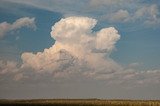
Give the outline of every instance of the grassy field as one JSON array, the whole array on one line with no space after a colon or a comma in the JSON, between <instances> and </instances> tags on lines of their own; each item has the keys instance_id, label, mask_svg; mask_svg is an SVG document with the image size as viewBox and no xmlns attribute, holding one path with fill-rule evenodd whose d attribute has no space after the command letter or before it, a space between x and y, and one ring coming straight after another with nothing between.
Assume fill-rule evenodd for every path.
<instances>
[{"instance_id":1,"label":"grassy field","mask_svg":"<svg viewBox=\"0 0 160 106\"><path fill-rule=\"evenodd\" d=\"M6 106L10 105L8 106L160 106L160 100L149 100L143 101L145 100L109 100L93 99L36 99L32 100L0 100L0 106L4 105Z\"/></svg>"}]
</instances>

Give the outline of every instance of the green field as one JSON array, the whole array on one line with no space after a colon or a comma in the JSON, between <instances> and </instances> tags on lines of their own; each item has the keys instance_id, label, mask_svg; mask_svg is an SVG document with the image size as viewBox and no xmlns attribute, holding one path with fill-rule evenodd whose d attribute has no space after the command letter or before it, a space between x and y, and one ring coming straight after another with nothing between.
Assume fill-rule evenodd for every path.
<instances>
[{"instance_id":1,"label":"green field","mask_svg":"<svg viewBox=\"0 0 160 106\"><path fill-rule=\"evenodd\" d=\"M5 105L14 106L160 106L160 100L145 100L147 101L143 100L109 100L93 99L36 99L32 100L0 100L0 106L4 105L7 106Z\"/></svg>"}]
</instances>

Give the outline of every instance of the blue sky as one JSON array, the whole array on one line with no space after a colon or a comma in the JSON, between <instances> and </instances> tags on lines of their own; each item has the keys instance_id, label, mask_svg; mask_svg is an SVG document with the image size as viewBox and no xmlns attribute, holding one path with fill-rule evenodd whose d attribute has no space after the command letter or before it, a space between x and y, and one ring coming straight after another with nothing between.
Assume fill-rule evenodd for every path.
<instances>
[{"instance_id":1,"label":"blue sky","mask_svg":"<svg viewBox=\"0 0 160 106\"><path fill-rule=\"evenodd\" d=\"M47 98L54 97L66 98L64 97L77 98L115 98L148 99L159 99L160 95L158 92L160 81L159 72L160 74L160 35L160 1L156 0L118 0L120 1L112 0L48 0L44 1L40 0L1 0L0 3L0 65L0 82L3 86L0 90L0 98L37 98L43 98L43 95ZM71 21L68 17L89 17L91 19L84 18L88 23L87 19L94 22L92 19L96 19L97 23L94 27L91 35L95 36L95 33L104 28L114 27L113 31L117 30L120 37L114 38L115 40L112 48L110 51L109 46L106 47L107 51L102 59L107 63L111 63L111 67L101 67L105 69L101 73L107 73L107 70L120 70L121 74L119 74L115 73L115 77L123 77L128 75L123 75L122 73L126 71L134 74L134 78L129 79L129 82L125 82L123 83L127 90L123 88L121 84L114 77L110 79L103 78L106 74L100 76L98 71L101 65L95 67L95 76L90 76L103 79L98 80L93 78L88 78L85 76L69 75L69 80L65 78L58 78L59 81L48 74L48 72L54 73L54 67L47 69L45 67L41 70L45 73L37 72L33 64L26 59L34 58L30 56L35 56L35 60L39 60L37 52L40 52L45 55L44 49L49 52L55 44L55 42L59 42L63 44L70 45L70 42L77 46L77 42L71 42L77 39L71 38L67 41L59 35L56 35L57 28L55 24L60 25L61 19L64 18L66 22ZM44 95L37 92L31 96L25 96L25 93L20 93L16 94L18 91L14 85L21 85L20 92L24 92L26 90L31 89L30 93L32 94L38 88L40 93L45 89ZM70 69L77 70L89 70L89 66L78 67L79 65ZM61 64L56 70L61 70L67 67L70 67L69 64ZM80 58L72 55L72 51L67 51L66 47L61 47L66 50L65 53L71 53L67 58L69 61L69 57ZM142 78L145 77L144 81L149 81L146 83L142 83L134 84ZM81 93L85 89L91 89L90 94ZM77 91L81 92L74 95L71 91L72 88L75 93L77 89L75 86L79 87ZM108 93L103 94L102 92L98 93L99 89ZM117 85L120 89L121 93L117 93L118 89L116 89ZM86 79L86 83L84 85L82 78ZM12 68L15 68L16 72L11 72ZM29 53L28 57L25 58L25 53ZM33 84L38 82L38 84L32 88ZM149 74L147 72L155 73L158 75ZM125 91L130 92L130 94L124 94ZM77 85L73 80L79 81ZM69 30L64 28L64 33ZM54 63L46 62L47 65ZM104 94L110 93L109 97ZM78 21L81 19L77 18L74 20ZM56 29L51 29L53 25ZM48 93L47 90L54 93ZM101 42L109 42L108 40L104 41ZM6 24L7 28L3 28ZM100 64L99 60L95 60ZM119 69L113 68L115 67L119 67ZM114 83L110 84L110 80ZM135 84L136 87L131 88ZM9 89L10 85L13 89ZM28 85L28 89L24 88ZM90 60L83 60L86 61L90 62ZM145 73L143 75L139 72ZM100 88L96 86L99 84ZM55 90L51 91L53 87ZM143 93L136 93L141 91ZM145 93L150 91L152 93ZM16 22L17 19L20 23ZM35 67L39 70L42 69ZM151 87L155 84L154 88ZM49 84L50 86L44 87ZM59 40L60 37L63 40ZM83 61L81 64L85 64ZM38 76L35 78L32 76ZM5 88L8 88L6 92ZM99 58L100 56L94 58ZM69 93L64 93L65 91Z\"/></svg>"}]
</instances>

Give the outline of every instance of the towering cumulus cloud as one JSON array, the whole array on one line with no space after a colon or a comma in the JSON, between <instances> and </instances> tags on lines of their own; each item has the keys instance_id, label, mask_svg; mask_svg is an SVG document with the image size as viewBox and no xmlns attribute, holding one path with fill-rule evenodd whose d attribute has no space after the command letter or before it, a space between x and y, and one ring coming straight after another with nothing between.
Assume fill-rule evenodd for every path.
<instances>
[{"instance_id":1,"label":"towering cumulus cloud","mask_svg":"<svg viewBox=\"0 0 160 106\"><path fill-rule=\"evenodd\" d=\"M120 35L119 35L117 30L113 27L101 29L101 30L97 32L93 32L92 29L96 24L97 20L91 18L85 17L67 17L69 18L62 19L58 22L52 27L51 35L56 41L54 45L48 49L44 49L44 51L43 52L39 52L35 54L31 53L23 53L21 57L23 61L22 69L23 68L28 67L32 68L35 72L39 73L40 72L48 72L53 74L53 77L66 77L74 75L78 75L89 76L89 77L93 76L98 73L112 73L116 71L121 69L121 66L120 66L110 58L109 59L109 54L113 51L115 47L115 43L120 39Z\"/></svg>"},{"instance_id":2,"label":"towering cumulus cloud","mask_svg":"<svg viewBox=\"0 0 160 106\"><path fill-rule=\"evenodd\" d=\"M115 48L115 44L120 38L120 36L115 28L111 27L107 28L104 28L99 31L95 32L91 29L95 27L97 20L91 18L85 17L67 17L69 18L62 19L53 26L52 25L51 38L55 39L55 43L51 47L46 49L42 52L32 53L26 52L21 55L22 63L21 65L16 62L8 61L4 61L0 60L0 75L2 77L6 75L11 75L11 78L17 81L26 79L31 80L45 80L47 75L47 81L54 81L52 80L58 81L55 79L61 80L65 79L76 80L83 80L90 81L90 80L94 81L103 80L110 84L118 83L119 84L127 84L128 86L138 84L160 84L160 70L139 70L135 68L135 64L127 65L123 66L111 59L110 55Z\"/></svg>"}]
</instances>

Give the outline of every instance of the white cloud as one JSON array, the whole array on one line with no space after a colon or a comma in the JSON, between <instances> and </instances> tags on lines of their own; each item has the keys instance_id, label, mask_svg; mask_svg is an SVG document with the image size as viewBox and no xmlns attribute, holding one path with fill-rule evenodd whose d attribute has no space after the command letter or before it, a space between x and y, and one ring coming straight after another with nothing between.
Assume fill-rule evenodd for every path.
<instances>
[{"instance_id":1,"label":"white cloud","mask_svg":"<svg viewBox=\"0 0 160 106\"><path fill-rule=\"evenodd\" d=\"M113 23L121 22L132 23L138 22L140 21L145 26L151 26L151 27L155 26L155 27L160 24L160 18L159 14L158 1L156 2L155 0L154 2L150 1L150 3L145 2L141 2L138 0L87 0L89 1L83 0L79 1L75 0L69 0L65 1L61 0L63 2L61 2L58 0L48 0L44 2L45 1L35 0L29 0L25 1L19 0L7 0L8 2L22 4L33 6L37 8L39 8L51 11L58 12L62 13L64 16L91 16L96 18L100 20L98 21L107 21Z\"/></svg>"},{"instance_id":2,"label":"white cloud","mask_svg":"<svg viewBox=\"0 0 160 106\"><path fill-rule=\"evenodd\" d=\"M152 3L148 4L142 3L136 0L137 1L133 0L114 0L91 0L90 5L94 7L98 7L96 9L100 10L102 10L97 12L101 13L100 17L99 15L98 17L102 20L115 23L123 23L121 22L129 23L140 22L146 27L152 27L160 25L160 13L158 4ZM103 10L104 10L104 8L109 11L103 12L101 12ZM131 6L133 8L130 8ZM97 10L93 10L95 11ZM130 4L130 7L129 6ZM110 8L107 8L108 7Z\"/></svg>"},{"instance_id":3,"label":"white cloud","mask_svg":"<svg viewBox=\"0 0 160 106\"><path fill-rule=\"evenodd\" d=\"M120 35L119 35L117 30L115 28L111 27L110 28L106 28L102 29L97 33L96 44L96 49L104 50L111 51L114 49L115 45L116 42L118 42L116 41L120 39Z\"/></svg>"},{"instance_id":4,"label":"white cloud","mask_svg":"<svg viewBox=\"0 0 160 106\"><path fill-rule=\"evenodd\" d=\"M86 18L82 17L78 17L80 18L74 17L68 17L70 18L62 19L52 27L52 29L51 36L57 41L63 43L80 43L85 41L86 40L92 39L91 38L91 36L86 35L90 33L91 33L91 29L95 26L96 22L96 20L94 19L89 18L85 17ZM84 40L83 38L84 36Z\"/></svg>"},{"instance_id":5,"label":"white cloud","mask_svg":"<svg viewBox=\"0 0 160 106\"><path fill-rule=\"evenodd\" d=\"M129 20L130 16L129 12L126 10L118 10L117 12L109 14L106 18L109 18L107 19L111 22L127 22Z\"/></svg>"},{"instance_id":6,"label":"white cloud","mask_svg":"<svg viewBox=\"0 0 160 106\"><path fill-rule=\"evenodd\" d=\"M58 22L52 27L51 35L56 41L54 45L48 49L45 48L43 52L39 52L35 54L31 53L23 53L21 57L23 61L21 68L31 68L36 73L50 73L53 78L68 78L76 80L75 78L82 78L98 80L102 81L102 80L109 84L122 84L124 83L130 86L145 84L152 83L156 84L160 82L159 76L160 72L159 70L138 70L134 68L134 67L140 64L136 63L131 64L126 67L122 66L109 57L111 52L114 50L116 42L120 39L120 36L115 28L112 27L108 28L104 28L97 32L93 32L92 29L96 24L97 21L94 19L86 17L67 17L69 18L62 19Z\"/></svg>"},{"instance_id":7,"label":"white cloud","mask_svg":"<svg viewBox=\"0 0 160 106\"><path fill-rule=\"evenodd\" d=\"M151 4L153 5L141 6L134 11L132 12L128 12L127 10L121 9L115 12L110 13L102 16L101 19L104 20L109 20L107 21L117 23L122 22L120 23L125 22L142 22L143 25L148 26L155 26L160 24L160 20L158 6L155 4Z\"/></svg>"},{"instance_id":8,"label":"white cloud","mask_svg":"<svg viewBox=\"0 0 160 106\"><path fill-rule=\"evenodd\" d=\"M160 76L160 70L138 70L134 67L140 64L134 63L130 64L126 67L122 66L110 58L110 53L114 50L116 42L120 39L120 36L115 28L112 27L108 28L104 28L97 32L93 32L92 29L96 24L97 20L91 18L85 17L67 17L69 18L62 19L58 22L52 27L51 35L56 41L54 45L48 49L46 49L42 52L37 52L36 54L32 53L23 53L21 56L22 61L22 65L18 65L18 63L13 61L8 61L0 60L0 76L7 75L7 74L11 75L13 80L17 81L25 79L30 79L39 80L45 75L43 74L49 75L51 81L51 77L54 79L68 78L71 79L78 80L82 78L98 80L102 81L106 81L106 83L111 84L117 83L119 84L126 83L130 86L131 85L141 84L156 83L154 84L160 83L159 74ZM31 78L34 76L33 75L37 77ZM28 73L32 73L32 75Z\"/></svg>"},{"instance_id":9,"label":"white cloud","mask_svg":"<svg viewBox=\"0 0 160 106\"><path fill-rule=\"evenodd\" d=\"M44 49L44 51L43 52L39 52L35 54L31 53L24 53L22 54L23 66L21 67L29 67L33 68L36 72L49 72L53 74L53 76L66 76L79 73L80 74L86 75L90 73L96 73L97 71L101 71L110 72L121 69L120 68L120 66L115 62L111 59L109 57L105 58L105 55L109 55L111 53L115 46L116 41L119 40L120 36L115 28L109 27L111 28L104 28L97 32L92 32L92 28L96 25L96 20L91 18L85 17L67 17L69 18L62 19L53 26L52 29L51 35L56 41L54 45L48 49Z\"/></svg>"},{"instance_id":10,"label":"white cloud","mask_svg":"<svg viewBox=\"0 0 160 106\"><path fill-rule=\"evenodd\" d=\"M146 16L150 16L146 18L153 18L153 17L158 15L159 14L158 11L158 6L155 4L151 4L153 5L145 6L144 6L138 9L135 13L135 18L145 17Z\"/></svg>"},{"instance_id":11,"label":"white cloud","mask_svg":"<svg viewBox=\"0 0 160 106\"><path fill-rule=\"evenodd\" d=\"M5 22L0 23L0 38L2 38L6 35L8 35L5 33L9 33L8 32L17 30L23 27L26 27L35 29L36 27L35 22L35 18L24 17L19 19L18 19L14 22L12 24Z\"/></svg>"},{"instance_id":12,"label":"white cloud","mask_svg":"<svg viewBox=\"0 0 160 106\"><path fill-rule=\"evenodd\" d=\"M104 6L117 5L124 5L124 3L129 3L135 1L133 2L137 2L134 0L89 0L90 2L89 1L90 5L95 6Z\"/></svg>"},{"instance_id":13,"label":"white cloud","mask_svg":"<svg viewBox=\"0 0 160 106\"><path fill-rule=\"evenodd\" d=\"M0 38L1 38L6 34L4 33L8 32L8 30L10 26L11 25L6 22L2 22L1 24L0 22Z\"/></svg>"},{"instance_id":14,"label":"white cloud","mask_svg":"<svg viewBox=\"0 0 160 106\"><path fill-rule=\"evenodd\" d=\"M160 23L160 19L159 14L160 16L158 8L159 7L155 4L151 4L153 5L146 6L142 6L142 7L137 9L133 15L131 19L131 20L136 21L140 21L144 20L144 23L143 24L148 26L152 26L159 25Z\"/></svg>"},{"instance_id":15,"label":"white cloud","mask_svg":"<svg viewBox=\"0 0 160 106\"><path fill-rule=\"evenodd\" d=\"M13 61L8 61L10 60L4 61L6 60L0 60L0 75L6 74L7 73L11 73L9 72L14 73L18 71L17 65L17 62Z\"/></svg>"}]
</instances>

